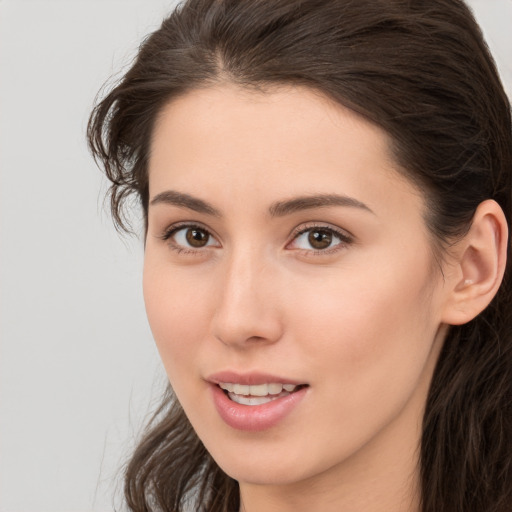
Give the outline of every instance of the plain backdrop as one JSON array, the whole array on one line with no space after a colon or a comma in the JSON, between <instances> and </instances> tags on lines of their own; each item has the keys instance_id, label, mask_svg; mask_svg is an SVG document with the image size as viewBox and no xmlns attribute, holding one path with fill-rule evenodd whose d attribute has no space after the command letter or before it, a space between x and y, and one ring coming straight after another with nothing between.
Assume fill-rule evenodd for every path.
<instances>
[{"instance_id":1,"label":"plain backdrop","mask_svg":"<svg viewBox=\"0 0 512 512\"><path fill-rule=\"evenodd\" d=\"M96 93L107 78L127 68L142 38L156 27L175 2L161 0L0 0L0 329L0 512L100 512L121 509L119 472L144 421L166 384L145 316L141 290L142 240L120 237L112 227L102 201L106 184L86 150L84 128ZM470 4L482 25L510 95L512 88L512 0L472 0Z\"/></svg>"}]
</instances>

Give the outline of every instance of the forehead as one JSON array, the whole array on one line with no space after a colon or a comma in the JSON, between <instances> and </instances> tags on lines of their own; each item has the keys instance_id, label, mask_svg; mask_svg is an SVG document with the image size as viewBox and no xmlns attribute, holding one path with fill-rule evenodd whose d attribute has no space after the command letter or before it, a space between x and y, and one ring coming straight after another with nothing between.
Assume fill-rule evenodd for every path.
<instances>
[{"instance_id":1,"label":"forehead","mask_svg":"<svg viewBox=\"0 0 512 512\"><path fill-rule=\"evenodd\" d=\"M409 194L418 195L416 188L404 177L391 157L389 136L380 128L314 90L298 87L282 87L256 92L228 84L194 90L173 100L161 111L154 130L149 164L150 196L169 188L184 192L215 193L219 200L224 197L232 202L242 193L260 200L276 201L288 196L307 193L343 193L357 198L364 197L367 203L392 194L398 185Z\"/></svg>"},{"instance_id":2,"label":"forehead","mask_svg":"<svg viewBox=\"0 0 512 512\"><path fill-rule=\"evenodd\" d=\"M374 146L378 145L384 156L389 157L389 163L393 165L388 150L390 139L384 131L347 108L333 101L320 92L309 88L292 86L270 86L263 90L248 89L227 83L219 85L192 90L170 101L159 114L152 139L153 146L161 140L160 135L176 135L177 130L183 138L190 135L194 138L202 136L205 143L214 134L231 136L234 129L240 143L251 143L255 148L265 144L273 149L276 145L283 151L290 149L295 153L301 149L294 143L303 142L301 138L317 135L309 140L309 147L316 142L318 146L327 146L334 136L336 144L340 144L343 133L349 131L360 136L362 144L371 139ZM320 135L331 134L323 145Z\"/></svg>"}]
</instances>

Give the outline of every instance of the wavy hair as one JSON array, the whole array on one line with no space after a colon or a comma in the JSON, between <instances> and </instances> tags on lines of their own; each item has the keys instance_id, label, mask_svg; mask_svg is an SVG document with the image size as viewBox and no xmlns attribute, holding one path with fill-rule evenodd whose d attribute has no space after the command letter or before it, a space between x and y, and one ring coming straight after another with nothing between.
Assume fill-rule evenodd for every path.
<instances>
[{"instance_id":1,"label":"wavy hair","mask_svg":"<svg viewBox=\"0 0 512 512\"><path fill-rule=\"evenodd\" d=\"M153 128L160 110L172 99L190 90L228 81L243 87L261 89L274 84L293 84L315 89L384 129L391 137L394 156L404 173L422 189L428 204L427 224L441 255L447 241L466 233L478 204L487 199L495 199L504 211L510 229L512 214L512 134L510 105L481 32L469 8L460 0L189 0L179 5L154 33L144 41L131 68L94 108L88 124L88 142L93 154L111 182L110 201L115 226L128 229L124 209L128 196L136 197L146 219L148 206L148 156ZM510 512L512 498L512 306L510 243L504 283L487 309L469 323L451 327L434 372L423 421L420 460L422 512ZM170 389L126 468L125 495L130 511L177 512L191 508L211 512L237 512L240 504L238 484L219 468L197 437Z\"/></svg>"}]
</instances>

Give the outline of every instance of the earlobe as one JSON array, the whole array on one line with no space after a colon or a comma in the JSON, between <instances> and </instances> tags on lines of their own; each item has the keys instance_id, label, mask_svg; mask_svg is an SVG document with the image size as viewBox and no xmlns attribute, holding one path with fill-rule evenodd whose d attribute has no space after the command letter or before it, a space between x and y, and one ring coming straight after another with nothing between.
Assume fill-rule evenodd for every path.
<instances>
[{"instance_id":1,"label":"earlobe","mask_svg":"<svg viewBox=\"0 0 512 512\"><path fill-rule=\"evenodd\" d=\"M467 234L456 244L455 253L455 263L456 271L451 273L451 281L448 290L448 295L444 310L443 322L453 325L461 325L470 321L486 308L495 295L502 281L506 264L508 237L508 228L504 214L500 206L493 200L486 200L479 205L473 218L472 224Z\"/></svg>"}]
</instances>

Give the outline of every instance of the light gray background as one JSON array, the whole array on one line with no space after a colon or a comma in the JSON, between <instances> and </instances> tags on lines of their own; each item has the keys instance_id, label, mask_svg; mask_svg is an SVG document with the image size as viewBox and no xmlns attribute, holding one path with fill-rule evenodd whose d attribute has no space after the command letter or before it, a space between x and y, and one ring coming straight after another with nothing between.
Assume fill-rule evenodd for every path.
<instances>
[{"instance_id":1,"label":"light gray background","mask_svg":"<svg viewBox=\"0 0 512 512\"><path fill-rule=\"evenodd\" d=\"M142 241L117 236L101 204L105 183L89 157L84 142L84 129L93 98L105 79L128 65L142 37L155 28L174 2L161 0L53 0L0 0L0 223L1 233L0 260L0 512L92 512L113 510L114 503L119 503L120 485L116 474L131 448L143 420L166 383L145 317L141 289ZM512 90L512 0L471 0L472 4L496 57L509 94Z\"/></svg>"}]
</instances>

